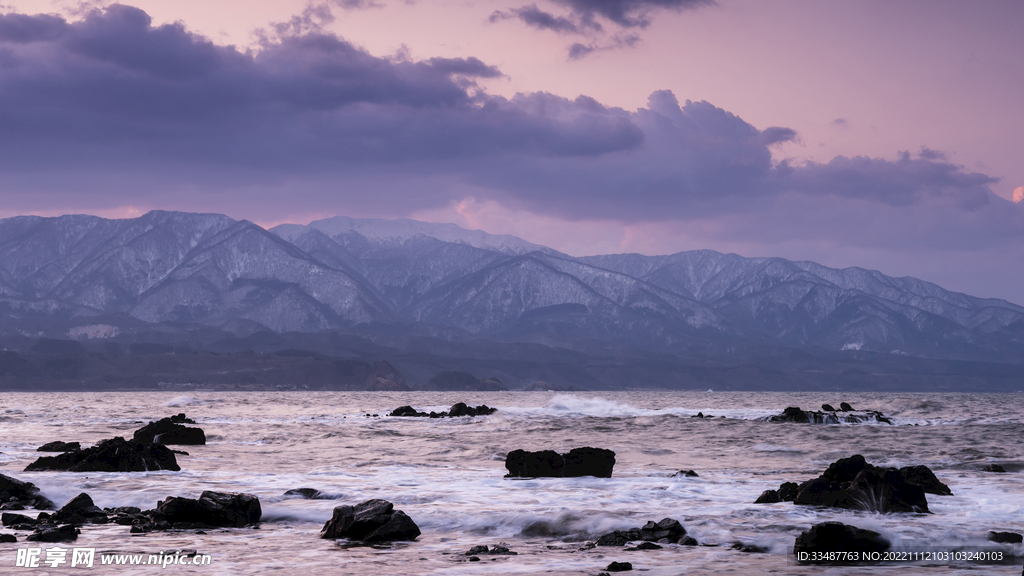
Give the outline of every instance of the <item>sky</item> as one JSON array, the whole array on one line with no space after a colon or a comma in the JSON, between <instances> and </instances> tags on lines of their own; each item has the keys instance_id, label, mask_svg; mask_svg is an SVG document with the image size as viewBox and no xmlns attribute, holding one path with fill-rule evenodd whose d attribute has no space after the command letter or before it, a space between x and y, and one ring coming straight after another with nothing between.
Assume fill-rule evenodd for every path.
<instances>
[{"instance_id":1,"label":"sky","mask_svg":"<svg viewBox=\"0 0 1024 576\"><path fill-rule=\"evenodd\" d=\"M155 209L221 213L267 226L334 216L416 218L514 235L576 255L629 252L660 255L694 248L813 261L836 267L858 266L933 281L949 289L1024 303L1024 39L1024 1L620 0L173 0L137 0L130 4L52 0L0 0L0 217L78 213L127 218Z\"/></svg>"}]
</instances>

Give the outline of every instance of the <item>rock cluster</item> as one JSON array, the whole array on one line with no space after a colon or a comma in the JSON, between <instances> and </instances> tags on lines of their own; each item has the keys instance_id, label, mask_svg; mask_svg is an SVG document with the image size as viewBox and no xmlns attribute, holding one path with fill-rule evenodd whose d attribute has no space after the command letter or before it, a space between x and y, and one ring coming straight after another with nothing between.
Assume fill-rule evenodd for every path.
<instances>
[{"instance_id":1,"label":"rock cluster","mask_svg":"<svg viewBox=\"0 0 1024 576\"><path fill-rule=\"evenodd\" d=\"M325 524L320 534L322 539L334 539L343 538L370 543L374 542L415 540L421 533L417 525L404 512L395 510L392 503L381 499L373 499L354 506L339 506L334 509L332 518Z\"/></svg>"},{"instance_id":2,"label":"rock cluster","mask_svg":"<svg viewBox=\"0 0 1024 576\"><path fill-rule=\"evenodd\" d=\"M420 417L439 418L469 416L480 416L492 414L498 409L484 405L474 407L470 406L461 402L455 404L446 412L431 412L429 413L418 411L410 406L403 406L395 409L388 415L396 417Z\"/></svg>"},{"instance_id":3,"label":"rock cluster","mask_svg":"<svg viewBox=\"0 0 1024 576\"><path fill-rule=\"evenodd\" d=\"M697 541L691 537L687 536L685 528L676 520L669 518L665 518L658 522L649 521L643 527L617 531L602 535L595 543L599 546L622 546L630 542L652 542L688 545L697 545Z\"/></svg>"},{"instance_id":4,"label":"rock cluster","mask_svg":"<svg viewBox=\"0 0 1024 576\"><path fill-rule=\"evenodd\" d=\"M893 424L890 418L878 411L857 411L847 410L835 411L830 405L825 404L822 411L805 411L798 407L788 407L780 414L769 416L763 419L769 422L782 422L824 424L857 423L873 422ZM849 404L844 403L841 405L849 408Z\"/></svg>"},{"instance_id":5,"label":"rock cluster","mask_svg":"<svg viewBox=\"0 0 1024 576\"><path fill-rule=\"evenodd\" d=\"M26 467L24 471L121 472L152 471L161 470L181 471L173 452L165 446L136 440L126 441L122 436L101 441L91 448L66 452L57 456L42 456Z\"/></svg>"},{"instance_id":6,"label":"rock cluster","mask_svg":"<svg viewBox=\"0 0 1024 576\"><path fill-rule=\"evenodd\" d=\"M178 445L205 445L206 441L205 433L202 429L184 426L184 424L196 424L194 420L187 418L183 412L179 414L153 422L134 432L133 439L140 442L147 443L171 444Z\"/></svg>"},{"instance_id":7,"label":"rock cluster","mask_svg":"<svg viewBox=\"0 0 1024 576\"><path fill-rule=\"evenodd\" d=\"M855 455L849 458L837 460L819 477L800 484L789 482L782 484L778 490L768 490L762 493L754 503L770 503L791 501L797 504L868 510L884 513L895 512L929 512L925 493L952 495L950 488L938 480L927 466L911 466L900 469L876 467L866 462L863 456Z\"/></svg>"},{"instance_id":8,"label":"rock cluster","mask_svg":"<svg viewBox=\"0 0 1024 576\"><path fill-rule=\"evenodd\" d=\"M572 449L564 455L551 450L532 452L519 449L508 453L506 457L505 466L509 473L504 477L571 477L590 476L610 478L615 464L615 453L607 449L585 447Z\"/></svg>"}]
</instances>

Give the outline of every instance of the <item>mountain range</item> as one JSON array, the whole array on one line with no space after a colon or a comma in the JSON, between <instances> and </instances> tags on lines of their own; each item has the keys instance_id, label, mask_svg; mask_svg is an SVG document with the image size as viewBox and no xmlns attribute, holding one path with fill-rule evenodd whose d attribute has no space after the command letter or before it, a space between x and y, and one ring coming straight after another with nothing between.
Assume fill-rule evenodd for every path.
<instances>
[{"instance_id":1,"label":"mountain range","mask_svg":"<svg viewBox=\"0 0 1024 576\"><path fill-rule=\"evenodd\" d=\"M285 224L269 230L221 215L155 211L133 219L108 219L77 214L52 218L24 216L0 220L0 332L11 349L37 338L78 340L85 343L163 340L198 343L264 334L287 335L282 346L346 333L406 353L429 339L432 348L489 349L496 358L522 344L601 358L609 350L629 350L627 356L741 364L796 353L835 362L887 363L897 357L975 366L1004 368L1024 364L1024 307L1006 301L967 296L915 278L895 278L861 268L838 269L777 258L749 258L702 249L659 257L632 254L574 257L515 237L411 220L382 220L336 217L301 225Z\"/></svg>"}]
</instances>

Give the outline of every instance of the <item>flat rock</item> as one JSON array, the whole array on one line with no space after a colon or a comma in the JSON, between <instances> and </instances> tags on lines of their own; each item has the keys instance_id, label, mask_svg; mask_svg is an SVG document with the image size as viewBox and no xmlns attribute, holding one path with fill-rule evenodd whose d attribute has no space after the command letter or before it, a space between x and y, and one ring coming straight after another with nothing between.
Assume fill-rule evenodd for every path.
<instances>
[{"instance_id":1,"label":"flat rock","mask_svg":"<svg viewBox=\"0 0 1024 576\"><path fill-rule=\"evenodd\" d=\"M53 441L37 448L37 452L64 452L78 450L82 448L79 442L73 442Z\"/></svg>"},{"instance_id":2,"label":"flat rock","mask_svg":"<svg viewBox=\"0 0 1024 576\"><path fill-rule=\"evenodd\" d=\"M394 510L393 503L380 499L373 499L354 506L339 506L334 509L333 516L323 527L320 537L324 539L332 539L345 538L364 542L407 541L415 540L421 533L417 525L404 512Z\"/></svg>"},{"instance_id":3,"label":"flat rock","mask_svg":"<svg viewBox=\"0 0 1024 576\"><path fill-rule=\"evenodd\" d=\"M993 542L1002 543L1020 543L1024 542L1024 535L1012 532L1000 532L990 531L988 534L988 540Z\"/></svg>"},{"instance_id":4,"label":"flat rock","mask_svg":"<svg viewBox=\"0 0 1024 576\"><path fill-rule=\"evenodd\" d=\"M81 531L73 525L67 525L57 526L50 524L38 526L35 532L26 537L26 541L52 542L73 541L77 539Z\"/></svg>"},{"instance_id":5,"label":"flat rock","mask_svg":"<svg viewBox=\"0 0 1024 576\"><path fill-rule=\"evenodd\" d=\"M82 450L64 453L57 456L41 457L26 467L25 471L120 472L130 472L164 470L181 471L171 450L159 444L145 443L134 440L128 441L121 437L115 437L98 443L93 447Z\"/></svg>"}]
</instances>

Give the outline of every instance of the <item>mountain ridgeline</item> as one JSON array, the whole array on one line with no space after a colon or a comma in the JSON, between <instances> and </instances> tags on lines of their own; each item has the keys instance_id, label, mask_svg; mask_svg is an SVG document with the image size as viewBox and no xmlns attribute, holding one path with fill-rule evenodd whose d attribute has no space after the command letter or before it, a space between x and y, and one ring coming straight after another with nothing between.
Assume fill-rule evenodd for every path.
<instances>
[{"instance_id":1,"label":"mountain ridgeline","mask_svg":"<svg viewBox=\"0 0 1024 576\"><path fill-rule=\"evenodd\" d=\"M1019 386L1024 354L1024 307L1004 301L966 296L914 278L894 278L862 268L835 269L777 258L748 258L705 250L662 256L627 254L575 258L517 238L416 221L332 218L305 225L282 225L270 230L221 215L154 211L134 219L115 220L78 215L49 218L25 216L0 220L0 333L9 350L27 350L37 338L76 340L97 351L99 344L156 342L203 351L219 346L244 350L243 340L265 342L247 349L264 353L303 348L333 358L390 359L414 375L452 368L494 371L519 384L544 377L567 384L614 388L617 383L581 367L617 360L624 387L645 384L638 372L662 365L650 386L686 387L725 382L692 370L740 370L732 384L766 382L785 388L785 373L825 371L836 385L853 385L855 374L914 372L926 365L966 387L973 377L997 381L1000 388ZM811 386L829 386L823 378L794 380Z\"/></svg>"}]
</instances>

